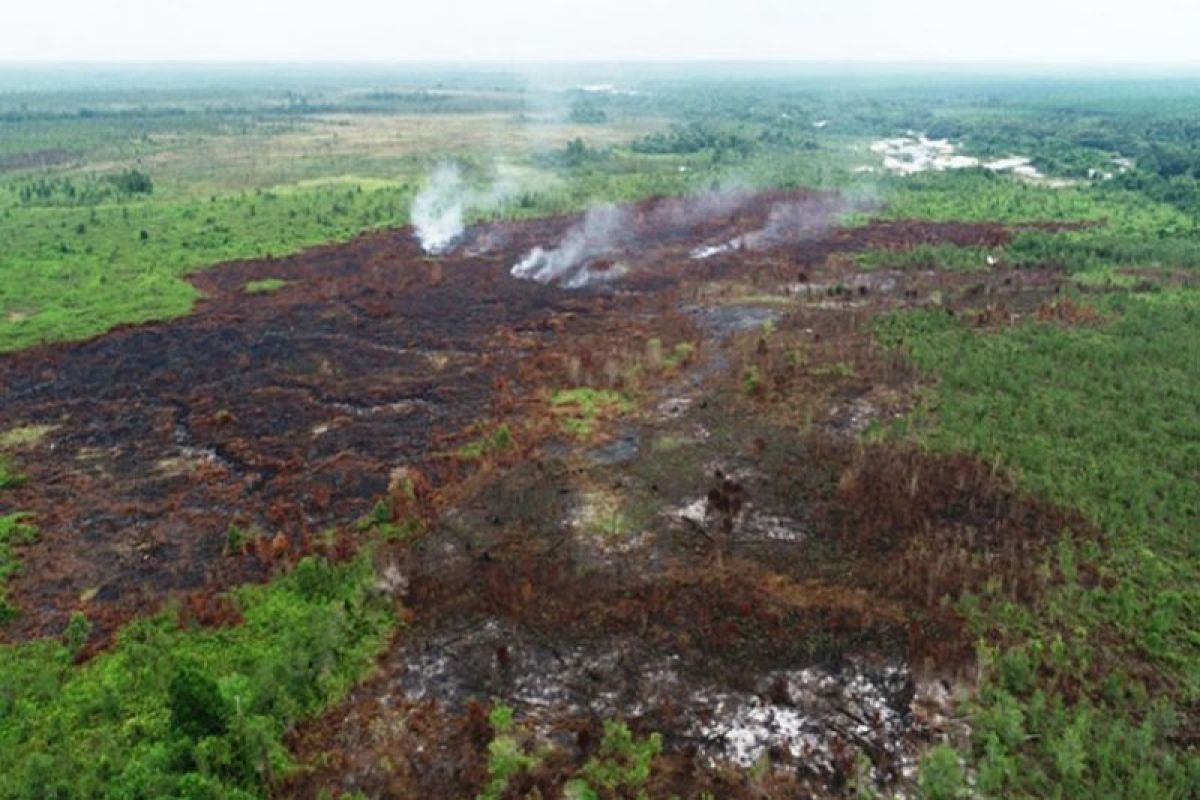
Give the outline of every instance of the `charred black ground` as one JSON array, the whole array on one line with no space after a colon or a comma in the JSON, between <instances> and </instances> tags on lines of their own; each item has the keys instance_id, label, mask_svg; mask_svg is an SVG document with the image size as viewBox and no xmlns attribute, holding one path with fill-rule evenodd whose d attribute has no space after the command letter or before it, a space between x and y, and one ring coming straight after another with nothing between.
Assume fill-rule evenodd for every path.
<instances>
[{"instance_id":1,"label":"charred black ground","mask_svg":"<svg viewBox=\"0 0 1200 800\"><path fill-rule=\"evenodd\" d=\"M353 550L355 522L396 493L397 475L419 477L423 535L383 548L382 582L412 616L375 679L292 741L302 758L322 753L324 767L282 793L315 796L320 787L408 796L466 796L480 785L479 705L495 697L518 708L532 737L561 745L561 753L526 778L530 787L552 788L588 753L601 720L617 718L664 733L671 762L663 791L750 792L717 765L771 762L779 791L838 791L856 773L884 785L910 774L919 748L949 722L941 716L971 653L959 621L941 599L984 575L1011 577L1014 596L1041 588L1021 567L1063 525L1064 515L1025 499L973 460L856 444L855 433L906 408L913 375L873 346L867 324L880 310L916 305L985 309L977 318L996 325L1037 309L1060 285L1056 272L995 270L978 274L857 270L850 254L931 244L992 247L1010 240L1008 226L883 221L839 228L836 197L779 191L746 199L728 212L681 221L669 199L629 208L637 233L592 266L600 273L620 265L623 277L575 292L510 276L509 268L534 246L554 244L580 220L564 218L479 225L446 257L425 256L406 230L376 234L286 259L228 264L195 276L209 298L187 319L120 330L86 343L30 350L0 362L0 428L53 425L14 500L37 516L42 532L11 592L25 613L7 635L17 639L59 629L72 609L83 608L108 629L175 596L206 597L243 581L263 579L312 549ZM636 406L582 438L564 433L547 392L580 385L621 392ZM696 257L699 250L765 230L782 206L812 222L802 230ZM463 458L461 444L503 424L516 445L483 459ZM230 525L264 532L257 545L229 550ZM267 277L288 282L272 294L245 294L245 284ZM685 354L665 365L661 350Z\"/></svg>"}]
</instances>

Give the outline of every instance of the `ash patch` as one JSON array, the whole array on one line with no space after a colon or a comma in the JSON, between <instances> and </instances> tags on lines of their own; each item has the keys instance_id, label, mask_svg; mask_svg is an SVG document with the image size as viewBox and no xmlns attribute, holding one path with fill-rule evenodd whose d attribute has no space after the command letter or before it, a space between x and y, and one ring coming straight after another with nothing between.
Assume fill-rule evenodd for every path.
<instances>
[{"instance_id":1,"label":"ash patch","mask_svg":"<svg viewBox=\"0 0 1200 800\"><path fill-rule=\"evenodd\" d=\"M473 700L499 698L516 708L546 742L567 738L558 726L564 719L636 719L663 732L670 746L693 747L712 767L726 762L746 768L766 759L827 780L848 772L861 754L870 761L877 780L887 783L911 771L925 727L913 711L916 684L908 668L897 662L874 663L850 659L837 664L804 666L762 673L743 686L723 683L704 675L693 654L654 652L633 635L574 642L550 641L509 623L492 619L477 625L461 625L436 634L405 654L405 672L390 688L409 702L433 700L460 709Z\"/></svg>"},{"instance_id":2,"label":"ash patch","mask_svg":"<svg viewBox=\"0 0 1200 800\"><path fill-rule=\"evenodd\" d=\"M908 668L895 662L878 665L852 661L834 667L810 667L763 675L753 693L699 693L692 698L689 707L708 710L693 721L691 731L702 743L702 751L715 761L727 760L746 768L764 759L792 761L800 769L828 778L849 772L856 754L866 754L872 762L878 780L890 782L909 770L914 761L909 739L920 730L911 710L916 685Z\"/></svg>"},{"instance_id":3,"label":"ash patch","mask_svg":"<svg viewBox=\"0 0 1200 800\"><path fill-rule=\"evenodd\" d=\"M546 639L510 623L494 619L475 625L464 625L439 632L404 654L405 671L394 688L411 700L432 699L460 708L473 699L501 698L537 719L540 711L545 712L544 722L563 716L638 716L644 699L654 698L663 683L652 671L645 671L635 657L638 647L635 640L570 643Z\"/></svg>"},{"instance_id":4,"label":"ash patch","mask_svg":"<svg viewBox=\"0 0 1200 800\"><path fill-rule=\"evenodd\" d=\"M701 497L666 512L666 516L680 526L687 532L698 533L709 539L724 534L734 543L772 542L788 542L797 543L803 541L807 534L803 523L793 518L774 514L755 508L752 503L747 503L735 513L730 513L715 507L708 497Z\"/></svg>"},{"instance_id":5,"label":"ash patch","mask_svg":"<svg viewBox=\"0 0 1200 800\"><path fill-rule=\"evenodd\" d=\"M722 338L741 332L757 329L780 318L780 313L773 309L759 306L730 304L715 306L689 306L684 309L708 334Z\"/></svg>"}]
</instances>

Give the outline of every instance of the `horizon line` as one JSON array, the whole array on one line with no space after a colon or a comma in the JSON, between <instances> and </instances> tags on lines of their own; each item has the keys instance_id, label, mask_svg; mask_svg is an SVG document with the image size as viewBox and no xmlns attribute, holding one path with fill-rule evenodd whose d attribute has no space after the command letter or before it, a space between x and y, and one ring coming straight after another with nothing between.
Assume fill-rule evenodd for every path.
<instances>
[{"instance_id":1,"label":"horizon line","mask_svg":"<svg viewBox=\"0 0 1200 800\"><path fill-rule=\"evenodd\" d=\"M499 58L477 59L440 58L402 59L368 58L360 59L292 58L199 58L171 59L153 58L9 59L0 56L0 67L23 66L94 66L109 65L132 66L491 66L518 65L591 66L682 66L699 65L776 66L947 66L1062 67L1200 67L1200 57L1188 60L1141 60L1123 59L1065 60L855 58L835 59L709 57L701 58L685 58L651 57L607 59L603 58L576 59L566 58Z\"/></svg>"}]
</instances>

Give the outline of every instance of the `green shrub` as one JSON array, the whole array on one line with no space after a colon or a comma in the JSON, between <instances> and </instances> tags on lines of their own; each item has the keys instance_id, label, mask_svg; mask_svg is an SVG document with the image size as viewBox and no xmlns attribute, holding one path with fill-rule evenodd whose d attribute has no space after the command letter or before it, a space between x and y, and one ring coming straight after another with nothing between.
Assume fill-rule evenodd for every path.
<instances>
[{"instance_id":1,"label":"green shrub","mask_svg":"<svg viewBox=\"0 0 1200 800\"><path fill-rule=\"evenodd\" d=\"M398 541L418 535L425 529L425 522L416 516L405 516L397 520L391 501L387 499L382 499L375 504L369 514L358 521L357 528L361 533L373 532L385 540L390 541Z\"/></svg>"},{"instance_id":2,"label":"green shrub","mask_svg":"<svg viewBox=\"0 0 1200 800\"><path fill-rule=\"evenodd\" d=\"M153 191L153 182L148 174L135 168L123 171L107 178L121 193L128 195L150 195Z\"/></svg>"},{"instance_id":3,"label":"green shrub","mask_svg":"<svg viewBox=\"0 0 1200 800\"><path fill-rule=\"evenodd\" d=\"M538 757L524 752L513 733L514 725L514 717L512 708L502 703L495 703L489 713L489 721L493 729L494 736L488 747L488 776L484 787L476 800L500 800L504 795L510 781L515 775L532 768L539 762Z\"/></svg>"},{"instance_id":4,"label":"green shrub","mask_svg":"<svg viewBox=\"0 0 1200 800\"><path fill-rule=\"evenodd\" d=\"M922 795L925 800L954 800L966 796L965 777L959 754L951 747L943 745L934 748L924 755L920 763L919 783Z\"/></svg>"},{"instance_id":5,"label":"green shrub","mask_svg":"<svg viewBox=\"0 0 1200 800\"><path fill-rule=\"evenodd\" d=\"M597 751L581 769L577 778L567 784L567 795L582 800L598 797L597 789L609 794L621 793L621 796L644 796L644 788L650 776L652 760L662 752L662 735L654 732L639 741L625 723L607 720L604 724L604 736Z\"/></svg>"},{"instance_id":6,"label":"green shrub","mask_svg":"<svg viewBox=\"0 0 1200 800\"><path fill-rule=\"evenodd\" d=\"M695 345L689 342L679 342L664 359L664 366L668 369L676 369L690 362L695 352Z\"/></svg>"},{"instance_id":7,"label":"green shrub","mask_svg":"<svg viewBox=\"0 0 1200 800\"><path fill-rule=\"evenodd\" d=\"M1111 321L1102 326L1067 326L1031 321L1001 330L980 332L939 310L896 315L881 324L880 338L902 348L933 379L908 423L910 434L936 450L967 450L1007 471L1023 490L1081 512L1101 535L1074 541L1069 532L1047 531L1060 540L1034 568L1058 575L1035 605L1013 603L1004 592L983 590L960 606L982 640L998 643L983 652L981 690L972 708L973 756L980 789L996 796L1127 797L1189 797L1200 791L1200 757L1175 740L1180 710L1192 707L1200 691L1197 576L1200 565L1194 534L1200 487L1193 478L1200 467L1196 408L1200 383L1200 291L1176 288L1147 295L1121 291L1096 296L1095 304ZM1083 584L1083 562L1102 579ZM1152 693L1147 684L1149 674L1160 689Z\"/></svg>"},{"instance_id":8,"label":"green shrub","mask_svg":"<svg viewBox=\"0 0 1200 800\"><path fill-rule=\"evenodd\" d=\"M504 423L499 425L489 433L470 442L459 448L457 455L460 459L468 461L478 460L488 455L504 452L512 448L513 442L511 431L508 425Z\"/></svg>"},{"instance_id":9,"label":"green shrub","mask_svg":"<svg viewBox=\"0 0 1200 800\"><path fill-rule=\"evenodd\" d=\"M223 735L227 730L228 710L215 680L192 664L183 664L177 668L167 687L167 701L172 727L192 739Z\"/></svg>"},{"instance_id":10,"label":"green shrub","mask_svg":"<svg viewBox=\"0 0 1200 800\"><path fill-rule=\"evenodd\" d=\"M21 568L13 550L13 545L30 544L37 540L38 533L36 528L28 523L29 515L18 512L0 516L0 625L6 624L18 615L18 609L7 598L7 580Z\"/></svg>"},{"instance_id":11,"label":"green shrub","mask_svg":"<svg viewBox=\"0 0 1200 800\"><path fill-rule=\"evenodd\" d=\"M750 366L745 371L742 382L743 390L747 395L754 396L760 395L763 390L763 383L761 373L757 366Z\"/></svg>"},{"instance_id":12,"label":"green shrub","mask_svg":"<svg viewBox=\"0 0 1200 800\"><path fill-rule=\"evenodd\" d=\"M224 551L226 555L237 555L242 553L263 535L260 529L255 526L244 528L235 523L231 523L227 529L225 546Z\"/></svg>"},{"instance_id":13,"label":"green shrub","mask_svg":"<svg viewBox=\"0 0 1200 800\"><path fill-rule=\"evenodd\" d=\"M49 797L190 797L245 798L259 796L291 767L282 736L292 725L335 702L368 671L389 640L394 622L389 605L374 589L376 575L366 556L338 566L312 556L301 561L294 572L268 585L247 587L235 593L245 620L240 626L182 629L173 610L122 628L112 648L77 666L66 643L50 639L0 647L0 798Z\"/></svg>"},{"instance_id":14,"label":"green shrub","mask_svg":"<svg viewBox=\"0 0 1200 800\"><path fill-rule=\"evenodd\" d=\"M92 628L91 622L85 614L79 611L75 611L71 615L63 634L63 642L69 652L73 654L79 653L85 646L91 634Z\"/></svg>"}]
</instances>

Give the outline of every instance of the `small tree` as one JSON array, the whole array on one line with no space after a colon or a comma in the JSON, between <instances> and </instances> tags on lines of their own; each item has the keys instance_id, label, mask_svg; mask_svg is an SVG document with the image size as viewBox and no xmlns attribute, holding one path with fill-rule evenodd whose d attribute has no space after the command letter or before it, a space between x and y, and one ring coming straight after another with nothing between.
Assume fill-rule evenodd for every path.
<instances>
[{"instance_id":1,"label":"small tree","mask_svg":"<svg viewBox=\"0 0 1200 800\"><path fill-rule=\"evenodd\" d=\"M227 729L226 704L215 681L194 666L183 666L176 671L168 686L168 703L173 728L193 739L224 734Z\"/></svg>"},{"instance_id":2,"label":"small tree","mask_svg":"<svg viewBox=\"0 0 1200 800\"><path fill-rule=\"evenodd\" d=\"M149 175L135 168L109 177L109 179L120 192L128 195L143 194L147 195L153 193L153 183Z\"/></svg>"},{"instance_id":3,"label":"small tree","mask_svg":"<svg viewBox=\"0 0 1200 800\"><path fill-rule=\"evenodd\" d=\"M965 780L958 753L951 747L943 744L929 751L921 761L919 780L921 796L927 800L954 800L964 796Z\"/></svg>"}]
</instances>

